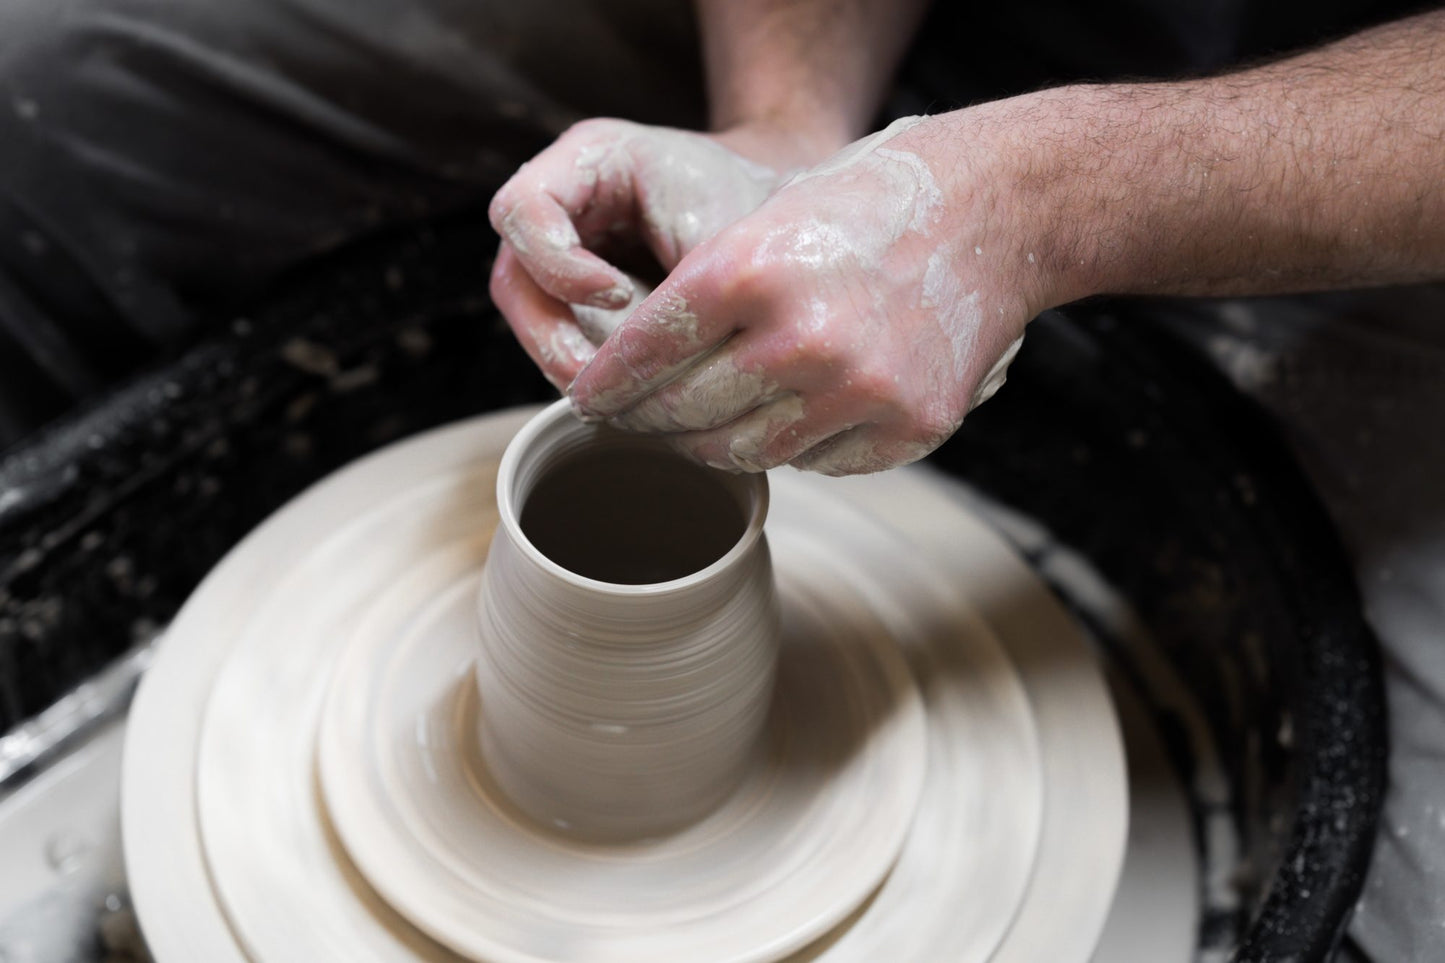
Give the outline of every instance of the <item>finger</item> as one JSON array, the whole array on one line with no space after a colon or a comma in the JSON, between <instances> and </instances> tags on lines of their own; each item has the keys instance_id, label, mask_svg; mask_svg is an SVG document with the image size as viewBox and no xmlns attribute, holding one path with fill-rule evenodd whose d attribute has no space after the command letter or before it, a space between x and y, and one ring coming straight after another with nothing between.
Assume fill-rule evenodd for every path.
<instances>
[{"instance_id":1,"label":"finger","mask_svg":"<svg viewBox=\"0 0 1445 963\"><path fill-rule=\"evenodd\" d=\"M796 393L787 392L726 425L712 430L679 434L669 438L673 445L696 460L714 467L736 471L759 472L783 465L851 426L838 421L835 413L812 410L817 406Z\"/></svg>"},{"instance_id":2,"label":"finger","mask_svg":"<svg viewBox=\"0 0 1445 963\"><path fill-rule=\"evenodd\" d=\"M632 293L631 285L624 273L584 247L570 213L544 186L535 194L523 194L525 184L509 190L511 182L494 197L489 213L495 230L512 246L521 264L543 290L558 300L607 308L617 308L627 303Z\"/></svg>"},{"instance_id":3,"label":"finger","mask_svg":"<svg viewBox=\"0 0 1445 963\"><path fill-rule=\"evenodd\" d=\"M699 254L695 252L618 327L569 389L569 395L580 412L599 417L612 417L630 409L707 356L738 329L732 312L742 307L738 299L729 299L727 310L713 299L696 296L702 287L699 277L710 269L707 259L697 261L698 267L691 273L686 266Z\"/></svg>"},{"instance_id":4,"label":"finger","mask_svg":"<svg viewBox=\"0 0 1445 963\"><path fill-rule=\"evenodd\" d=\"M637 216L626 147L633 134L634 124L610 120L596 120L579 123L523 167L495 195L488 210L492 225L514 247L527 270L548 293L560 300L609 308L621 307L631 292L623 274L585 246L582 234L619 222L630 223Z\"/></svg>"},{"instance_id":5,"label":"finger","mask_svg":"<svg viewBox=\"0 0 1445 963\"><path fill-rule=\"evenodd\" d=\"M575 303L571 305L572 312L576 319L578 326L592 344L600 346L616 329L622 322L626 320L652 291L652 287L636 276L628 275L633 288L631 299L620 308L603 308Z\"/></svg>"},{"instance_id":6,"label":"finger","mask_svg":"<svg viewBox=\"0 0 1445 963\"><path fill-rule=\"evenodd\" d=\"M595 349L577 325L569 306L547 295L523 268L510 245L503 243L493 266L490 283L490 296L507 321L522 347L552 383L562 391L571 383L595 353Z\"/></svg>"},{"instance_id":7,"label":"finger","mask_svg":"<svg viewBox=\"0 0 1445 963\"><path fill-rule=\"evenodd\" d=\"M749 359L740 339L735 337L666 385L642 399L637 405L613 419L617 425L633 431L670 433L707 430L722 426L778 398L782 392L764 373L759 362Z\"/></svg>"},{"instance_id":8,"label":"finger","mask_svg":"<svg viewBox=\"0 0 1445 963\"><path fill-rule=\"evenodd\" d=\"M890 437L884 428L877 424L864 424L830 437L790 460L794 468L832 476L875 473L913 462L925 456L936 446L900 440Z\"/></svg>"}]
</instances>

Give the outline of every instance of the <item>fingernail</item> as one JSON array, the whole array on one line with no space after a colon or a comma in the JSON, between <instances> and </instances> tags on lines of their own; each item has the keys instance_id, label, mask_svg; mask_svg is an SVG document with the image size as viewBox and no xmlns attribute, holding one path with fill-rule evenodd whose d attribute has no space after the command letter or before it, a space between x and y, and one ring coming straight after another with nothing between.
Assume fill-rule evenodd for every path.
<instances>
[{"instance_id":1,"label":"fingernail","mask_svg":"<svg viewBox=\"0 0 1445 963\"><path fill-rule=\"evenodd\" d=\"M729 456L733 464L732 471L751 474L763 473L766 469L752 460L748 458L730 450Z\"/></svg>"},{"instance_id":2,"label":"fingernail","mask_svg":"<svg viewBox=\"0 0 1445 963\"><path fill-rule=\"evenodd\" d=\"M568 385L564 393L570 403L577 418L585 423L595 423L603 421L604 417L586 409L579 404L573 395L572 385Z\"/></svg>"}]
</instances>

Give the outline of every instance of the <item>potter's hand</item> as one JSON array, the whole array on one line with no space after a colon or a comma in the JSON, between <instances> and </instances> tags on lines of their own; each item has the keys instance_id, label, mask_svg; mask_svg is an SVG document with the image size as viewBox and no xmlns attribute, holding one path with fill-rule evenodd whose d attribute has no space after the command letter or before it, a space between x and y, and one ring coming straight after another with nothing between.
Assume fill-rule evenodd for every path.
<instances>
[{"instance_id":1,"label":"potter's hand","mask_svg":"<svg viewBox=\"0 0 1445 963\"><path fill-rule=\"evenodd\" d=\"M504 241L492 273L491 294L525 349L556 386L566 387L590 358L609 327L605 311L623 309L633 302L634 285L627 275L594 252L641 245L668 271L700 242L758 206L782 178L773 166L791 163L793 152L785 134L771 135L743 127L712 136L605 118L578 123L523 168L494 196L489 217Z\"/></svg>"},{"instance_id":2,"label":"potter's hand","mask_svg":"<svg viewBox=\"0 0 1445 963\"><path fill-rule=\"evenodd\" d=\"M871 472L914 461L948 438L971 407L997 387L1007 355L1038 307L1036 266L1015 241L1012 211L991 192L988 181L959 180L959 159L946 166L950 184L932 169L923 152L939 139L925 118L910 118L855 144L784 185L755 212L698 246L613 334L575 381L569 394L581 414L609 418L630 429L668 433L679 448L712 466L753 472L784 464L831 474Z\"/></svg>"},{"instance_id":3,"label":"potter's hand","mask_svg":"<svg viewBox=\"0 0 1445 963\"><path fill-rule=\"evenodd\" d=\"M1095 294L1245 295L1445 279L1445 192L1437 173L1445 162L1445 16L1439 11L1370 30L1313 51L1234 74L1170 83L1087 85L1054 88L898 126L858 143L776 191L760 208L696 247L604 345L573 383L570 394L580 411L672 435L680 446L712 464L753 470L786 463L837 473L876 470L916 458L952 432L1027 319L1045 308Z\"/></svg>"}]
</instances>

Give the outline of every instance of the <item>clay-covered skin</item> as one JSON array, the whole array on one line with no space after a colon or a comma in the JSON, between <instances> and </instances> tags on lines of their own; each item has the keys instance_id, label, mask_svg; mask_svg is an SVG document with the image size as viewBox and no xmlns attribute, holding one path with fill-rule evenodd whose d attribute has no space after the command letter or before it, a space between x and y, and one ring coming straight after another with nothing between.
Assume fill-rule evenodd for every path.
<instances>
[{"instance_id":1,"label":"clay-covered skin","mask_svg":"<svg viewBox=\"0 0 1445 963\"><path fill-rule=\"evenodd\" d=\"M992 199L984 187L961 212L947 205L945 177L923 157L930 118L912 117L897 122L782 182L753 212L730 210L731 219L715 218L716 204L697 203L705 221L724 221L715 235L688 234L685 244L648 242L671 272L594 351L565 352L554 345L574 342L589 309L624 307L620 292L615 304L594 255L569 245L537 245L522 227L524 217L549 218L559 239L566 205L538 202L567 171L564 139L536 160L548 174L525 168L498 196L491 213L507 241L494 276L494 294L524 344L585 417L607 418L628 429L665 434L673 445L704 464L734 471L760 471L784 464L831 474L872 472L915 461L956 431L965 413L996 390L1034 304L997 264L1000 256L1020 261L1019 273L1031 271L1027 252L1000 251L992 233ZM580 224L596 214L573 197L580 188L574 172L571 193L561 192ZM671 206L695 202L689 193L668 189L646 194ZM663 217L695 225L680 206ZM588 305L576 315L563 301ZM657 170L633 170L638 177L659 175Z\"/></svg>"},{"instance_id":2,"label":"clay-covered skin","mask_svg":"<svg viewBox=\"0 0 1445 963\"><path fill-rule=\"evenodd\" d=\"M493 199L489 216L504 241L494 266L490 292L530 356L559 389L568 385L596 352L569 305L615 311L636 302L633 278L592 251L611 242L641 242L664 271L669 271L700 242L757 207L783 178L779 171L731 148L728 137L646 126L622 120L599 119L580 122L515 174Z\"/></svg>"},{"instance_id":3,"label":"clay-covered skin","mask_svg":"<svg viewBox=\"0 0 1445 963\"><path fill-rule=\"evenodd\" d=\"M1445 193L1438 189L1445 93L1440 81L1445 15L1436 12L1374 29L1296 57L1217 77L1168 83L1079 85L1053 88L934 116L903 119L784 183L757 208L694 247L591 357L567 391L581 413L669 434L675 444L705 463L753 471L785 463L835 474L876 471L920 457L956 427L1028 320L1047 308L1097 294L1202 295L1286 293L1439 279L1445 271ZM557 299L576 301L551 279L597 270L570 246L543 259L507 216L520 203L509 184L494 218L514 247L501 266L513 282L517 264ZM520 331L557 331L566 306L498 296L498 304ZM559 385L579 366L551 368ZM772 122L802 124L807 108ZM852 37L867 48L867 30Z\"/></svg>"}]
</instances>

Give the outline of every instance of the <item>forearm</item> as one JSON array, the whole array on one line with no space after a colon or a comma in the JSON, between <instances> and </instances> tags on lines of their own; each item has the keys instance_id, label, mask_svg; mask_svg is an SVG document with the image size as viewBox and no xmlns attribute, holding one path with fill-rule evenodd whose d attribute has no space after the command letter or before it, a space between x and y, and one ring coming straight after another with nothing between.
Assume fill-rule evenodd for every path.
<instances>
[{"instance_id":1,"label":"forearm","mask_svg":"<svg viewBox=\"0 0 1445 963\"><path fill-rule=\"evenodd\" d=\"M806 164L819 160L865 132L879 107L891 77L925 9L927 0L697 0L714 130L750 125L788 130L801 144Z\"/></svg>"},{"instance_id":2,"label":"forearm","mask_svg":"<svg viewBox=\"0 0 1445 963\"><path fill-rule=\"evenodd\" d=\"M1437 12L1363 33L1317 51L1232 75L1180 83L1070 87L985 106L996 141L1002 178L1011 185L998 202L1039 212L1034 270L1047 277L1052 302L1095 293L1260 294L1445 278L1445 12ZM959 113L954 137L970 137L968 112Z\"/></svg>"}]
</instances>

